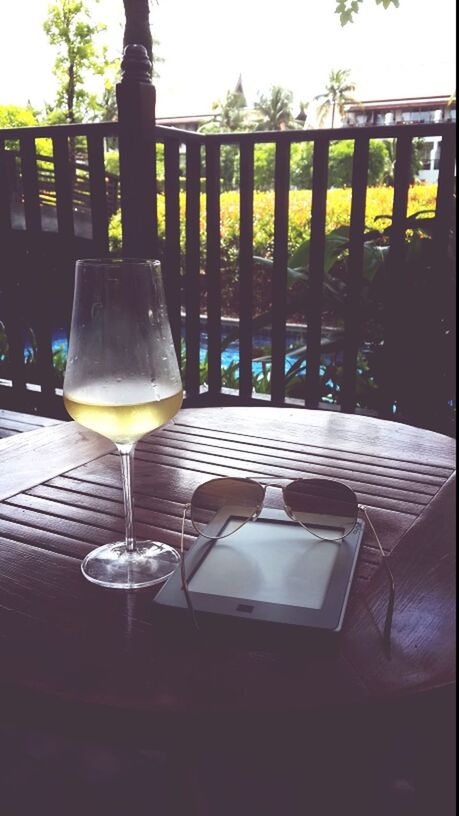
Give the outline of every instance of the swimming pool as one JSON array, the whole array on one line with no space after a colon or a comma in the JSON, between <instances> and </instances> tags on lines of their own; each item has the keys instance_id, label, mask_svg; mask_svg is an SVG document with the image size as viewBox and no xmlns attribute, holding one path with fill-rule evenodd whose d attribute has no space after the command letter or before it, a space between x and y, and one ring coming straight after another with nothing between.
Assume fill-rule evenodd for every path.
<instances>
[{"instance_id":1,"label":"swimming pool","mask_svg":"<svg viewBox=\"0 0 459 816\"><path fill-rule=\"evenodd\" d=\"M254 334L252 345L253 354L252 371L255 378L260 378L269 373L271 368L270 360L260 358L269 358L271 346L271 335L268 330ZM299 325L288 325L286 331L286 345L285 372L287 373L298 360L299 354L295 351L304 350L306 343L306 327ZM63 377L68 351L68 334L64 328L56 328L52 334L52 351L55 370ZM221 365L222 371L230 371L236 380L239 375L239 341L234 339L221 353ZM28 364L34 363L36 355L33 334L29 329L24 342L24 361ZM202 319L200 335L200 363L205 364L208 351L208 337L206 325L206 321ZM238 325L233 321L222 321L222 339L225 340L235 329ZM321 374L325 371L325 366L331 362L340 364L339 355L327 355L322 359ZM301 377L306 374L306 361L303 360L296 374ZM182 339L185 340L185 327L182 326Z\"/></svg>"},{"instance_id":2,"label":"swimming pool","mask_svg":"<svg viewBox=\"0 0 459 816\"><path fill-rule=\"evenodd\" d=\"M306 344L306 327L298 326L287 327L286 342L287 350L291 349L292 353L287 352L286 361L286 371L288 371L297 358L293 350L302 347ZM52 351L55 358L59 355L62 366L62 358L65 362L68 351L68 335L64 329L56 329L52 336ZM268 356L271 345L271 337L269 332L261 332L254 335L252 345L254 358ZM239 364L239 342L236 340L229 344L221 353L221 360L222 370ZM200 362L204 364L208 351L208 334L204 325L200 333ZM222 338L224 341L235 328L234 324L222 324ZM24 358L27 363L33 358L33 350L29 341L25 343ZM265 364L260 361L252 363L252 369L255 374L262 373ZM183 326L182 331L182 339L185 340L185 331Z\"/></svg>"}]
</instances>

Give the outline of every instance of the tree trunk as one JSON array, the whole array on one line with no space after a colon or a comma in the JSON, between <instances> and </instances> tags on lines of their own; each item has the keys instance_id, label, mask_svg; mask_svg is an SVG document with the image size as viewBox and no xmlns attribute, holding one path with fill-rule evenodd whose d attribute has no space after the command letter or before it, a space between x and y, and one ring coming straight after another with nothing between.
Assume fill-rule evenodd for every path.
<instances>
[{"instance_id":1,"label":"tree trunk","mask_svg":"<svg viewBox=\"0 0 459 816\"><path fill-rule=\"evenodd\" d=\"M75 65L73 61L70 61L69 68L69 77L66 94L67 104L67 121L73 125L75 122ZM73 192L76 181L76 169L75 162L76 160L75 139L70 137L68 141L69 151L69 158L70 178Z\"/></svg>"},{"instance_id":2,"label":"tree trunk","mask_svg":"<svg viewBox=\"0 0 459 816\"><path fill-rule=\"evenodd\" d=\"M152 38L149 21L149 0L123 0L126 20L123 41L123 48L130 44L140 44L145 46L150 60L152 63Z\"/></svg>"},{"instance_id":3,"label":"tree trunk","mask_svg":"<svg viewBox=\"0 0 459 816\"><path fill-rule=\"evenodd\" d=\"M75 112L74 108L75 98L75 64L71 61L69 65L69 76L66 93L67 105L67 121L72 124L75 123Z\"/></svg>"}]
</instances>

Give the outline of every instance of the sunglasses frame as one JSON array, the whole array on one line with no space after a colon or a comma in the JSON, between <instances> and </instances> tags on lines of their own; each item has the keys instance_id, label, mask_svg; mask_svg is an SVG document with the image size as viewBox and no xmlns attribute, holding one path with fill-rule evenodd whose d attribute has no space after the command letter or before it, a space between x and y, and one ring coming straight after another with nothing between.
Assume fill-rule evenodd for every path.
<instances>
[{"instance_id":1,"label":"sunglasses frame","mask_svg":"<svg viewBox=\"0 0 459 816\"><path fill-rule=\"evenodd\" d=\"M235 482L246 482L261 488L262 492L261 501L250 514L237 528L217 537L222 538L228 537L251 521L256 521L263 509L267 487L274 487L282 489L284 509L288 517L301 526L321 541L327 540L336 541L342 540L354 530L358 520L358 511L363 508L358 503L357 496L354 491L342 482L336 480L311 477L310 479L298 478L291 480L281 479L289 483L283 486L278 484L271 480L264 482L248 477L217 477L204 483L195 489L191 501L186 505L190 512L190 520L197 533L209 539L215 538L214 534L208 534L195 523L192 514L193 500L194 496L201 488L214 482L230 481ZM355 498L355 516L353 525L341 536L330 538L321 535L300 520L286 501L286 490L298 482L321 482L331 484L336 484L348 491Z\"/></svg>"},{"instance_id":2,"label":"sunglasses frame","mask_svg":"<svg viewBox=\"0 0 459 816\"><path fill-rule=\"evenodd\" d=\"M256 521L262 511L267 487L280 487L283 492L284 509L288 517L322 541L327 539L318 535L295 517L285 501L284 489L298 481L321 481L341 485L351 492L355 497L356 503L356 516L354 526L342 536L338 538L328 540L341 541L354 530L358 520L358 512L362 512L371 529L377 543L389 584L389 596L383 632L383 643L387 659L391 658L391 636L392 624L395 601L395 581L388 563L388 556L383 548L376 530L370 517L366 505L359 503L356 493L344 483L334 479L314 478L304 479L300 477L292 480L285 477L272 477L262 481L248 477L216 477L201 484L193 493L191 501L184 505L181 528L181 559L180 566L182 586L195 629L199 632L199 627L196 619L185 573L184 558L184 539L186 515L189 510L191 522L198 535L211 540L217 538L226 538L241 528L249 521ZM225 535L208 535L196 527L191 515L192 503L194 494L205 485L215 481L223 481L227 479L233 481L249 482L256 485L262 489L262 501L251 515L238 527ZM276 484L276 480L289 481L285 487Z\"/></svg>"}]
</instances>

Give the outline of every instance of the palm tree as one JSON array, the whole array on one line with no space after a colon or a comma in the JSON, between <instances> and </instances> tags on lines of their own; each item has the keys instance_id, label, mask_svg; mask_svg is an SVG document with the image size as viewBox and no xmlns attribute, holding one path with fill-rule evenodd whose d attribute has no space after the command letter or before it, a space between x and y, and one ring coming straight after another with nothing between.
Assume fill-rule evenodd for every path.
<instances>
[{"instance_id":1,"label":"palm tree","mask_svg":"<svg viewBox=\"0 0 459 816\"><path fill-rule=\"evenodd\" d=\"M308 117L307 111L309 106L309 102L300 101L300 108L299 112L295 118L295 122L296 121L299 128L306 128L307 115Z\"/></svg>"},{"instance_id":2,"label":"palm tree","mask_svg":"<svg viewBox=\"0 0 459 816\"><path fill-rule=\"evenodd\" d=\"M350 79L350 70L345 69L331 70L325 92L315 97L315 100L324 99L318 110L321 125L331 109L331 127L334 127L335 114L336 109L342 117L345 104L355 101L351 94L355 89L355 84Z\"/></svg>"},{"instance_id":3,"label":"palm tree","mask_svg":"<svg viewBox=\"0 0 459 816\"><path fill-rule=\"evenodd\" d=\"M292 92L279 86L272 86L267 95L259 94L258 101L253 105L259 116L259 123L256 130L280 130L299 127L292 112L293 96Z\"/></svg>"},{"instance_id":4,"label":"palm tree","mask_svg":"<svg viewBox=\"0 0 459 816\"><path fill-rule=\"evenodd\" d=\"M245 117L246 111L245 98L236 90L227 92L223 100L219 100L213 103L212 108L216 115L216 121L218 125L218 132L223 132L240 131L246 129L245 124Z\"/></svg>"}]
</instances>

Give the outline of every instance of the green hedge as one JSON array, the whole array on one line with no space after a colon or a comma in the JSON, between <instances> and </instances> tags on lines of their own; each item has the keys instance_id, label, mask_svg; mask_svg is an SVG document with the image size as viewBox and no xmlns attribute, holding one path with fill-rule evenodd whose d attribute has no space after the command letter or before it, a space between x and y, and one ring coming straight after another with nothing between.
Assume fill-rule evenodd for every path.
<instances>
[{"instance_id":1,"label":"green hedge","mask_svg":"<svg viewBox=\"0 0 459 816\"><path fill-rule=\"evenodd\" d=\"M239 192L232 191L221 194L221 290L223 315L237 317L239 312L238 284L239 280ZM272 259L274 240L274 192L255 191L254 196L254 256ZM290 192L288 246L289 256L302 243L310 237L311 207L311 190L294 190ZM388 215L392 212L393 188L389 187L368 188L366 212L366 227L383 229L391 222L386 219L374 220L377 216ZM326 218L326 234L339 227L350 223L351 189L336 189L328 191ZM271 273L260 264L254 263L253 274L254 303L255 313L268 309L271 301ZM416 185L410 188L408 214L435 208L436 185ZM201 193L201 311L207 311L206 290L206 232L205 215L206 195ZM121 252L121 222L119 213L112 217L110 225L110 244L112 252ZM180 193L181 226L180 243L182 251L182 267L185 267L185 214L186 194ZM164 244L165 232L165 196L158 194L158 222L160 242Z\"/></svg>"},{"instance_id":2,"label":"green hedge","mask_svg":"<svg viewBox=\"0 0 459 816\"><path fill-rule=\"evenodd\" d=\"M237 270L239 250L239 192L229 191L221 194L221 264L223 269ZM254 191L254 255L272 258L274 234L274 192ZM303 241L310 237L311 206L312 190L291 190L289 204L289 231L288 235L289 255ZM327 234L338 227L350 224L351 188L328 190L325 230ZM393 188L380 186L367 189L366 226L370 228L387 226L389 221L384 220L375 222L375 217L392 214ZM418 185L411 186L409 192L408 214L435 208L437 185ZM121 249L121 223L120 212L111 218L109 230L111 251L118 253ZM160 241L165 239L165 195L158 194L158 225ZM201 193L201 257L203 269L205 268L205 221L206 195ZM185 249L185 213L186 195L183 191L180 196L181 226L181 248Z\"/></svg>"}]
</instances>

